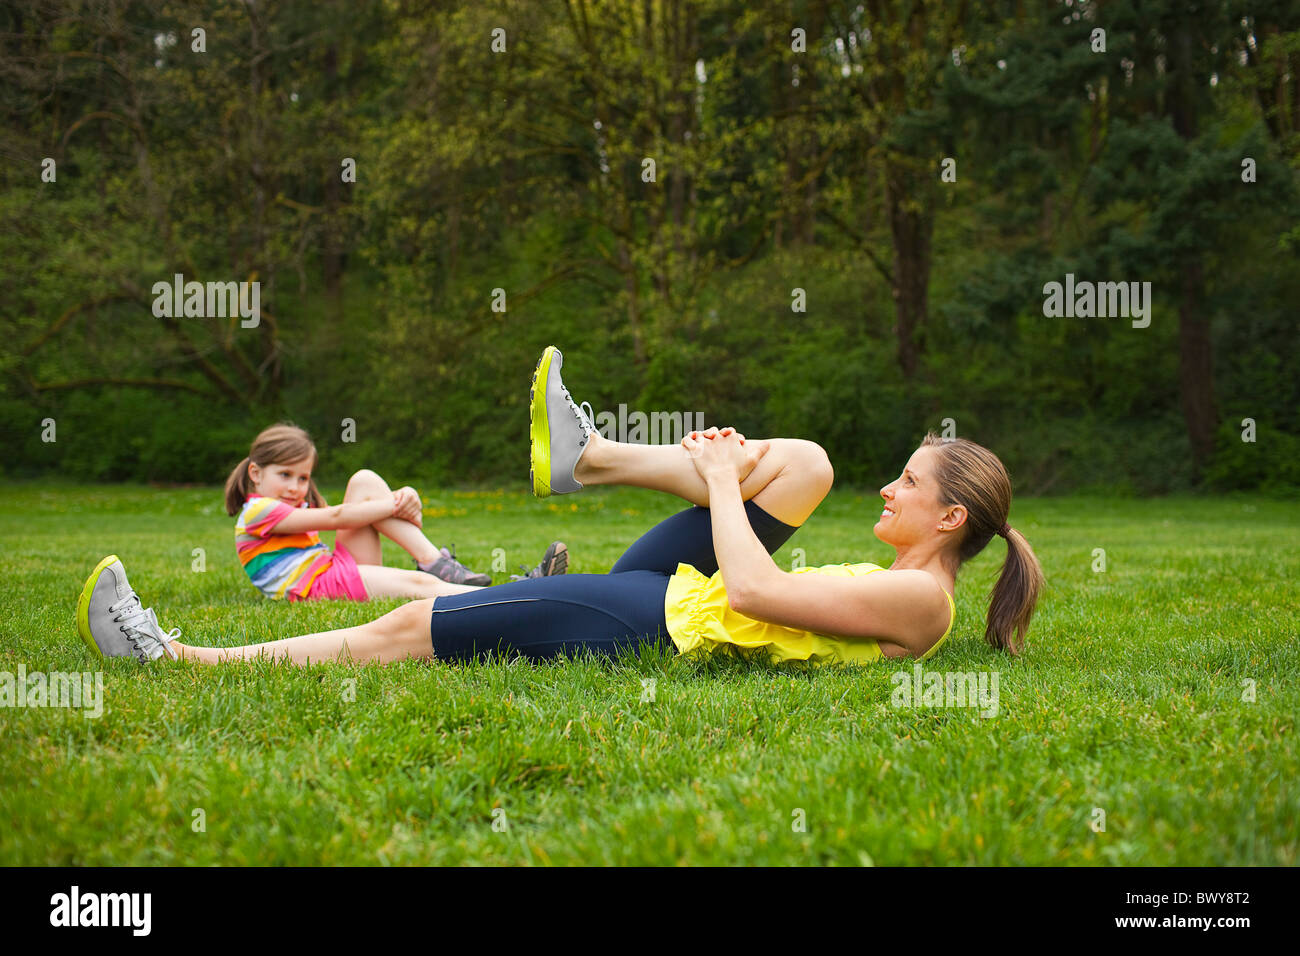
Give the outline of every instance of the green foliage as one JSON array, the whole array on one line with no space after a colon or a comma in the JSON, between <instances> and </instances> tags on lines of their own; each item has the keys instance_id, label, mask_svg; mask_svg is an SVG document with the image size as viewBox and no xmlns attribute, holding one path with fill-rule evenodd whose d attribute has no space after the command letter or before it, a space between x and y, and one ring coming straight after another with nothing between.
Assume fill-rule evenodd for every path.
<instances>
[{"instance_id":1,"label":"green foliage","mask_svg":"<svg viewBox=\"0 0 1300 956\"><path fill-rule=\"evenodd\" d=\"M1234 491L1256 488L1262 492L1294 498L1300 486L1300 439L1265 422L1255 424L1253 440L1247 441L1244 435L1245 429L1242 424L1224 423L1217 436L1218 449L1212 466L1206 475L1208 485L1216 491Z\"/></svg>"},{"instance_id":2,"label":"green foliage","mask_svg":"<svg viewBox=\"0 0 1300 956\"><path fill-rule=\"evenodd\" d=\"M45 402L38 411L24 403L11 401L0 404L3 444L19 454L5 457L6 476L27 478L41 473L77 480L207 483L224 479L232 467L247 454L248 445L260 426L251 417L213 416L210 403L194 395L160 393L138 389L66 392ZM41 422L47 417L54 420L54 442L43 442Z\"/></svg>"},{"instance_id":3,"label":"green foliage","mask_svg":"<svg viewBox=\"0 0 1300 956\"><path fill-rule=\"evenodd\" d=\"M891 477L922 434L945 420L1003 455L1024 489L1116 488L1143 495L1233 480L1243 488L1266 479L1229 442L1198 476L1186 392L1212 396L1215 430L1249 415L1292 438L1300 434L1300 364L1295 343L1298 98L1300 13L1277 7L1242 20L1232 4L1212 3L1193 19L1174 3L1109 5L1107 54L1091 53L1084 7L881 2L867 13L819 4L703 2L672 16L660 5L551 6L525 3L403 5L294 1L256 10L230 0L205 5L209 52L190 52L188 7L22 0L0 11L0 111L16 162L0 167L0 254L8 281L0 305L0 432L8 442L4 473L215 481L263 424L293 418L319 438L324 475L370 466L455 484L517 472L527 420L522 398L537 353L550 342L564 349L573 393L598 409L689 410L753 434L810 437L827 446L842 481L870 486ZM1112 320L1045 320L1041 288L1065 276L1152 281L1155 304L1148 330ZM264 320L254 329L223 319L158 320L152 313L151 284L181 271L189 279L260 280ZM1196 376L1185 375L1186 317L1209 330ZM39 422L52 416L72 442L53 450L39 441ZM904 370L904 308L915 308L915 368ZM57 183L39 181L43 157L58 159ZM806 52L791 50L792 20L808 33ZM938 182L941 159L955 159L957 182ZM1257 161L1258 182L1241 182L1242 157ZM357 160L357 182L341 181L343 158ZM356 422L357 442L340 441L342 420ZM794 288L806 291L807 312L790 310ZM491 49L495 27L506 28L506 53Z\"/></svg>"}]
</instances>

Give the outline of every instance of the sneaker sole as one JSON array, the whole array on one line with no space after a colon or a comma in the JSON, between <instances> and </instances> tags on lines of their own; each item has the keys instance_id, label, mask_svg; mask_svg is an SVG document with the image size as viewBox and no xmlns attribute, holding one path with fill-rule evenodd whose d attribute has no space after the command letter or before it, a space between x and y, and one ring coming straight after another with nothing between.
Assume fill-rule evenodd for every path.
<instances>
[{"instance_id":1,"label":"sneaker sole","mask_svg":"<svg viewBox=\"0 0 1300 956\"><path fill-rule=\"evenodd\" d=\"M94 639L90 629L88 615L89 603L99 577L109 565L120 559L115 555L109 555L101 560L91 573L84 585L77 602L77 625L78 633L91 651L98 657L103 659L104 655Z\"/></svg>"},{"instance_id":2,"label":"sneaker sole","mask_svg":"<svg viewBox=\"0 0 1300 956\"><path fill-rule=\"evenodd\" d=\"M567 547L564 547L562 542L554 542L547 549L540 564L544 576L553 576L567 573L568 559ZM563 565L559 570L555 570L558 555L563 555Z\"/></svg>"},{"instance_id":3,"label":"sneaker sole","mask_svg":"<svg viewBox=\"0 0 1300 956\"><path fill-rule=\"evenodd\" d=\"M549 497L552 493L550 485L551 475L549 424L546 405L546 387L552 360L559 351L553 346L547 346L542 355L535 370L530 391L530 480L534 495L540 498Z\"/></svg>"}]
</instances>

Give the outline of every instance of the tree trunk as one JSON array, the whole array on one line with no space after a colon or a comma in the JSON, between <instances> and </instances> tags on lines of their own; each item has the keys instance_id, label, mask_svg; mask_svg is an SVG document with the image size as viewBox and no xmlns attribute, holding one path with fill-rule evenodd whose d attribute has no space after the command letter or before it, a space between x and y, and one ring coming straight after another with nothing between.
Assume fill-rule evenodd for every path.
<instances>
[{"instance_id":1,"label":"tree trunk","mask_svg":"<svg viewBox=\"0 0 1300 956\"><path fill-rule=\"evenodd\" d=\"M643 371L646 365L647 358L641 326L639 295L636 272L627 243L620 239L618 243L619 262L622 268L627 296L627 311L628 321L633 340L634 360L638 370Z\"/></svg>"},{"instance_id":2,"label":"tree trunk","mask_svg":"<svg viewBox=\"0 0 1300 956\"><path fill-rule=\"evenodd\" d=\"M928 312L928 283L931 265L931 240L933 228L933 210L929 186L916 184L909 192L908 185L918 183L915 174L894 162L887 161L885 172L886 205L893 239L893 278L892 291L896 315L895 332L898 344L898 361L905 379L913 379L919 363L920 348L916 340L917 331L925 324Z\"/></svg>"},{"instance_id":3,"label":"tree trunk","mask_svg":"<svg viewBox=\"0 0 1300 956\"><path fill-rule=\"evenodd\" d=\"M1182 267L1179 310L1180 388L1183 411L1193 457L1193 469L1198 478L1213 454L1217 412L1212 374L1213 352L1208 323L1203 310L1204 276L1200 255L1192 255ZM1192 39L1190 27L1186 23L1180 25L1173 47L1175 73L1169 110L1175 130L1187 144L1196 138L1198 128L1192 59Z\"/></svg>"},{"instance_id":4,"label":"tree trunk","mask_svg":"<svg viewBox=\"0 0 1300 956\"><path fill-rule=\"evenodd\" d=\"M343 267L340 235L339 210L341 202L341 167L327 164L324 194L324 212L322 224L321 248L322 266L327 308L331 319L337 321L342 319L340 289ZM324 52L325 95L332 107L328 115L333 116L337 109L336 98L338 83L338 56L336 46L330 45ZM338 136L338 129L330 129L329 134Z\"/></svg>"},{"instance_id":5,"label":"tree trunk","mask_svg":"<svg viewBox=\"0 0 1300 956\"><path fill-rule=\"evenodd\" d=\"M1181 401L1193 455L1193 465L1198 478L1213 454L1217 417L1213 377L1213 355L1208 322L1203 312L1204 278L1201 262L1197 257L1183 269L1179 314L1180 374Z\"/></svg>"}]
</instances>

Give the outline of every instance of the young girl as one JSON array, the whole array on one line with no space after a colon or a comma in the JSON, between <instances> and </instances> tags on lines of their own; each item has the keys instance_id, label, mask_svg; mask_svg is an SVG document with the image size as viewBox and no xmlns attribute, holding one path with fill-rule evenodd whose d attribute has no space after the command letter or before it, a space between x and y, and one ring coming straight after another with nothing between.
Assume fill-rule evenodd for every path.
<instances>
[{"instance_id":1,"label":"young girl","mask_svg":"<svg viewBox=\"0 0 1300 956\"><path fill-rule=\"evenodd\" d=\"M791 438L749 443L730 429L693 433L679 446L639 446L605 440L573 402L559 377L560 352L548 347L533 379L532 469L538 495L575 492L589 484L628 484L674 493L695 505L663 521L633 544L607 575L572 575L506 584L484 594L465 594L413 601L365 625L233 648L198 647L179 643L179 629L163 632L152 609L143 607L115 556L105 558L87 580L78 605L79 632L94 653L150 661L166 656L210 663L266 658L305 664L349 658L381 664L409 658L461 659L499 650L539 660L584 649L609 655L665 639L681 654L735 653L785 661L868 663L886 657L930 658L947 639L956 617L952 595L958 570L998 535L1006 539L1007 554L990 600L985 637L994 647L1018 654L1043 583L1040 566L1024 536L1008 526L1011 483L997 455L972 441L927 436L896 480L879 490L885 506L873 526L874 535L897 551L890 568L864 563L781 570L770 557L816 509L832 483L832 471L823 449L811 442Z\"/></svg>"},{"instance_id":2,"label":"young girl","mask_svg":"<svg viewBox=\"0 0 1300 956\"><path fill-rule=\"evenodd\" d=\"M349 479L343 503L329 508L311 478L318 454L305 430L283 422L265 429L254 441L248 455L233 471L224 486L227 512L238 516L235 531L238 558L255 586L270 598L293 600L335 598L363 601L371 597L431 597L461 593L492 584L490 576L469 571L445 548L438 549L423 533L420 496L409 485L393 493L378 473L360 470ZM565 573L568 554L562 542L554 542L527 578ZM413 555L417 571L382 566L381 533ZM333 552L320 541L318 530L338 530Z\"/></svg>"}]
</instances>

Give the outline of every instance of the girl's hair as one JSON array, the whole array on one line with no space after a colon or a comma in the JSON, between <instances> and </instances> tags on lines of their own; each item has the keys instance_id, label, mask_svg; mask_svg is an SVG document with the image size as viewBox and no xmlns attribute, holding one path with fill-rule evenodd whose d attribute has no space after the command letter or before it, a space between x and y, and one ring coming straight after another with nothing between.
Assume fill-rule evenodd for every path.
<instances>
[{"instance_id":1,"label":"girl's hair","mask_svg":"<svg viewBox=\"0 0 1300 956\"><path fill-rule=\"evenodd\" d=\"M1007 539L1007 554L990 598L985 637L992 646L1018 654L1045 581L1039 562L1024 536L1007 525L1011 501L1011 482L1003 465L996 455L985 447L965 439L940 437L931 432L925 436L921 446L935 449L936 477L944 505L961 504L968 514L958 551L958 566L981 552L996 533Z\"/></svg>"},{"instance_id":2,"label":"girl's hair","mask_svg":"<svg viewBox=\"0 0 1300 956\"><path fill-rule=\"evenodd\" d=\"M229 515L236 515L255 489L249 473L250 463L262 468L278 463L292 463L311 457L313 470L317 460L317 451L308 434L302 429L288 422L282 422L264 429L254 440L248 455L232 471L225 484L225 505ZM325 503L312 477L309 481L307 496L308 505L321 508Z\"/></svg>"}]
</instances>

